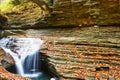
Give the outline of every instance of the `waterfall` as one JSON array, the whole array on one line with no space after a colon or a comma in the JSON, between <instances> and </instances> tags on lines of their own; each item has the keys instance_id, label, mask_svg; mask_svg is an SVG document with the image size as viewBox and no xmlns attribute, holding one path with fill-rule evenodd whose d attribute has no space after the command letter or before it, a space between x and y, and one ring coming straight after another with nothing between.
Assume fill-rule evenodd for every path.
<instances>
[{"instance_id":1,"label":"waterfall","mask_svg":"<svg viewBox=\"0 0 120 80\"><path fill-rule=\"evenodd\" d=\"M41 74L39 71L38 73L39 65L38 61L39 57L39 49L43 42L44 41L38 38L18 38L12 37L8 37L6 38L2 38L0 41L0 46L5 52L10 54L13 58L14 59L17 70L17 73L25 77L32 78L36 77L41 75Z\"/></svg>"}]
</instances>

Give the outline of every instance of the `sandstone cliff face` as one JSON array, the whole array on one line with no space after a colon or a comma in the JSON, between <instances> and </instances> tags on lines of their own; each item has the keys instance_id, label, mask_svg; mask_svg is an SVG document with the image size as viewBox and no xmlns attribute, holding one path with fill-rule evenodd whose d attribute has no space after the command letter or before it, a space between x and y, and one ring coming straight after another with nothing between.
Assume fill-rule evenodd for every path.
<instances>
[{"instance_id":1,"label":"sandstone cliff face","mask_svg":"<svg viewBox=\"0 0 120 80\"><path fill-rule=\"evenodd\" d=\"M53 73L59 77L60 77L60 80L119 80L120 78L120 73L119 69L120 63L119 59L120 49L120 38L119 40L120 32L120 27L99 27L93 26L95 27L77 28L73 28L65 29L67 28L59 29L52 29L32 30L27 30L27 35L32 37L39 37L46 41L43 45L40 51L40 52L44 53L47 57L48 58L44 60L48 62L48 67Z\"/></svg>"},{"instance_id":2,"label":"sandstone cliff face","mask_svg":"<svg viewBox=\"0 0 120 80\"><path fill-rule=\"evenodd\" d=\"M120 19L120 1L118 0L51 0L47 2L52 11L51 16L46 16L43 20L37 19L41 17L41 12L39 8L38 10L38 7L34 5L29 5L28 3L27 7L23 8L22 8L16 12L9 13L7 14L9 17L9 21L11 21L13 22L10 22L11 26L11 28L41 28L50 27L48 26L57 27L66 27L64 26L68 27L73 26L94 25L119 25ZM10 27L6 27L9 28L10 28Z\"/></svg>"},{"instance_id":3,"label":"sandstone cliff face","mask_svg":"<svg viewBox=\"0 0 120 80\"><path fill-rule=\"evenodd\" d=\"M120 69L119 71L120 61L119 59L120 55L120 38L119 40L120 32L120 27L112 26L99 27L97 26L90 26L92 27L76 28L62 28L48 29L32 30L32 29L24 31L26 32L26 36L21 36L22 37L34 37L41 38L46 41L45 42L41 48L40 52L41 52L45 55L42 55L44 61L48 63L47 66L49 71L51 72L62 80L82 80L80 79L87 80L120 80ZM12 79L16 79L16 74L12 77ZM3 74L2 70L4 69L1 65L1 73ZM5 57L1 55L1 60L3 60L3 57ZM4 75L5 75L9 72L6 71ZM13 76L11 75L14 75L10 73L9 75ZM11 32L14 32L14 30L12 31L11 29ZM20 35L16 35L18 36L20 37ZM0 77L4 78L3 76ZM7 77L6 77L7 79L9 78ZM17 77L17 78L21 78L19 77ZM0 52L1 53L2 55L2 52Z\"/></svg>"},{"instance_id":4,"label":"sandstone cliff face","mask_svg":"<svg viewBox=\"0 0 120 80\"><path fill-rule=\"evenodd\" d=\"M38 37L43 39L46 41L43 45L40 51L47 56L46 62L48 62L48 66L50 70L62 80L82 80L80 79L87 80L120 80L120 68L119 70L120 62L120 26L116 27L116 25L119 25L120 19L120 0L55 0L53 1L52 10L52 15L51 17L47 17L42 21L40 21L36 22L36 18L37 20L39 14L35 12L30 14L28 13L24 15L20 16L19 15L15 13L17 15L9 14L11 18L15 16L16 22L12 24L11 28L43 28L47 26L47 27L52 28L50 29L30 30L26 30L26 36L23 37ZM35 19L28 17L27 19L24 17L28 15L32 16L30 15L38 15L33 18ZM73 26L81 26L77 28L65 28L61 29L60 27L70 27ZM113 25L115 26L104 26L100 27L97 25ZM82 26L85 25L94 25L96 26L86 27ZM13 35L14 35L13 31L7 31L5 32L9 32ZM21 18L26 19L21 22L19 22ZM30 9L34 12L35 9ZM57 28L53 29L55 27L52 26L58 27L60 28ZM23 12L24 14L24 10L22 8ZM19 16L19 19L16 17ZM23 13L18 13L21 14ZM82 27L84 28L79 28Z\"/></svg>"},{"instance_id":5,"label":"sandstone cliff face","mask_svg":"<svg viewBox=\"0 0 120 80\"><path fill-rule=\"evenodd\" d=\"M120 1L118 0L62 0L64 1L59 0L55 0L54 4L54 8L53 10L55 11L62 12L61 14L59 13L58 17L60 17L61 18L60 22L61 21L65 21L64 20L67 22L70 22L67 24L70 25L68 24L70 23L74 23L78 25L80 24L84 24L88 25L93 24L108 25L113 24L119 24L120 19L119 19L120 17L119 12L120 14L119 9L119 5L120 7L119 3ZM63 18L65 19L62 20L62 19ZM58 21L59 23L59 19Z\"/></svg>"},{"instance_id":6,"label":"sandstone cliff face","mask_svg":"<svg viewBox=\"0 0 120 80\"><path fill-rule=\"evenodd\" d=\"M92 25L96 24L101 25L119 25L120 19L119 20L120 16L120 3L119 5L120 1L118 0L54 0L53 5L53 12L52 12L54 16L52 17L54 18L47 18L47 21L48 25L54 26L69 25L79 26L84 25Z\"/></svg>"}]
</instances>

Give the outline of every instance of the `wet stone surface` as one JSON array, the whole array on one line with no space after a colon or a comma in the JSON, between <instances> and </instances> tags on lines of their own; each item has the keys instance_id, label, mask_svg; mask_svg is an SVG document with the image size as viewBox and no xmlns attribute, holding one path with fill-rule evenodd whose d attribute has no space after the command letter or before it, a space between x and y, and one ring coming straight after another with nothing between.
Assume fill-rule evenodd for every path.
<instances>
[{"instance_id":1,"label":"wet stone surface","mask_svg":"<svg viewBox=\"0 0 120 80\"><path fill-rule=\"evenodd\" d=\"M55 72L54 74L58 73L59 78L60 76L62 80L76 80L78 77L78 79L93 80L98 80L98 79L102 80L106 80L113 79L118 80L120 79L119 68L120 64L119 57L120 52L119 39L119 34L118 34L120 31L119 27L87 27L85 28L79 28L61 29L44 29L37 31L39 30L28 30L27 36L35 37L39 37L45 40L46 41L42 48L41 47L41 52L46 54L48 56L48 60L47 61L52 67L49 66L49 68Z\"/></svg>"},{"instance_id":2,"label":"wet stone surface","mask_svg":"<svg viewBox=\"0 0 120 80\"><path fill-rule=\"evenodd\" d=\"M113 26L105 27L98 27L90 26L92 27L80 28L72 28L66 29L68 28L62 29L58 29L60 28L54 29L44 29L36 30L30 29L32 30L26 30L26 35L24 36L19 36L22 37L36 37L45 40L45 43L43 44L41 50L39 51L46 55L46 58L44 59L48 64L48 68L55 74L60 77L61 80L74 80L78 79L89 80L99 80L97 79L104 80L119 80L120 78L119 65L120 67L119 53L120 55L120 45L119 36L120 28L118 27Z\"/></svg>"}]
</instances>

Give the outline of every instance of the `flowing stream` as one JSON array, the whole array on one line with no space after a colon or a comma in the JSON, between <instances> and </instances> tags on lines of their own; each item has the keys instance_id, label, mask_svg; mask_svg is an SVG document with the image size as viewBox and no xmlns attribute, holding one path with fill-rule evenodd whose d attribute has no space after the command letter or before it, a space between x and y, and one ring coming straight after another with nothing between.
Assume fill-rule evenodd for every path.
<instances>
[{"instance_id":1,"label":"flowing stream","mask_svg":"<svg viewBox=\"0 0 120 80\"><path fill-rule=\"evenodd\" d=\"M44 41L38 38L21 38L10 37L6 38L2 38L0 41L0 47L2 47L5 52L10 54L13 58L14 59L17 71L17 73L21 75L22 76L30 78L33 80L50 80L46 78L47 79L40 79L36 78L41 76L42 75L43 75L39 70L39 65L38 61L39 57L39 50L41 45L42 45L43 42Z\"/></svg>"}]
</instances>

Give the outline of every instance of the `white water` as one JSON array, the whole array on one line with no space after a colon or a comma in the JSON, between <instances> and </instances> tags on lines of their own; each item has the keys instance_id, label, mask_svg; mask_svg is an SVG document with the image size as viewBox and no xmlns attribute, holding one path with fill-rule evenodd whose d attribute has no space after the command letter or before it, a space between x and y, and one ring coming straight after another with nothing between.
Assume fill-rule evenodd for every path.
<instances>
[{"instance_id":1,"label":"white water","mask_svg":"<svg viewBox=\"0 0 120 80\"><path fill-rule=\"evenodd\" d=\"M38 72L38 68L39 64L38 63L39 53L39 49L43 42L43 40L36 38L38 39L34 38L16 38L11 37L7 38L4 38L0 40L0 47L2 47L5 52L10 54L14 59L17 70L17 73L25 77L31 77L29 78L40 76L40 74L42 73Z\"/></svg>"}]
</instances>

